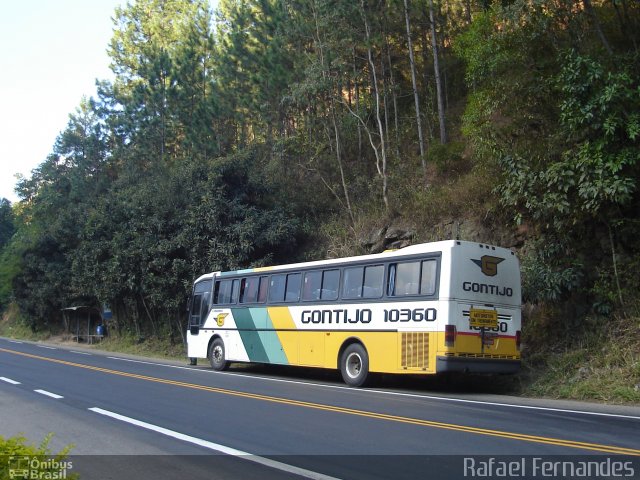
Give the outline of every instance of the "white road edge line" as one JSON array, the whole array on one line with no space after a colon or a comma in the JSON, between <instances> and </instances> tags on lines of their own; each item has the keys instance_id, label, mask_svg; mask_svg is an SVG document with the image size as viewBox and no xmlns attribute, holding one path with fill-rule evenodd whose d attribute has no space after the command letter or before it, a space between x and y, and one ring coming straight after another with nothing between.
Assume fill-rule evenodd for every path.
<instances>
[{"instance_id":1,"label":"white road edge line","mask_svg":"<svg viewBox=\"0 0 640 480\"><path fill-rule=\"evenodd\" d=\"M22 383L6 377L0 377L0 381L5 381L3 382L9 383L13 385L19 385Z\"/></svg>"},{"instance_id":2,"label":"white road edge line","mask_svg":"<svg viewBox=\"0 0 640 480\"><path fill-rule=\"evenodd\" d=\"M272 468L289 473L316 480L338 480L335 478L319 473L290 465L229 447L191 436L128 417L106 410L96 407L87 409L93 412L168 436L180 440L198 445L221 453L240 458Z\"/></svg>"},{"instance_id":3,"label":"white road edge line","mask_svg":"<svg viewBox=\"0 0 640 480\"><path fill-rule=\"evenodd\" d=\"M92 355L92 354L85 352L69 350L70 353L72 353L84 355L88 355L88 356Z\"/></svg>"},{"instance_id":4,"label":"white road edge line","mask_svg":"<svg viewBox=\"0 0 640 480\"><path fill-rule=\"evenodd\" d=\"M51 392L45 391L47 390L36 389L34 391L43 395L48 396L55 399L60 399L65 398L62 396Z\"/></svg>"},{"instance_id":5,"label":"white road edge line","mask_svg":"<svg viewBox=\"0 0 640 480\"><path fill-rule=\"evenodd\" d=\"M636 420L640 420L640 416L587 411L526 405L522 405L494 402L428 395L423 395L372 389L361 389L360 392L368 392L386 395L442 401L487 405L511 408L515 408L575 414L620 418ZM109 356L106 358L117 360L171 368L188 370L205 373L233 376L269 381L319 387L323 388L354 391L352 387L291 380L279 379L253 375L228 372L219 372L211 370L204 370L196 368L164 364Z\"/></svg>"},{"instance_id":6,"label":"white road edge line","mask_svg":"<svg viewBox=\"0 0 640 480\"><path fill-rule=\"evenodd\" d=\"M56 350L57 348L44 345L36 345L37 347L47 349Z\"/></svg>"},{"instance_id":7,"label":"white road edge line","mask_svg":"<svg viewBox=\"0 0 640 480\"><path fill-rule=\"evenodd\" d=\"M22 344L25 342L13 340L8 340L8 342L18 344Z\"/></svg>"}]
</instances>

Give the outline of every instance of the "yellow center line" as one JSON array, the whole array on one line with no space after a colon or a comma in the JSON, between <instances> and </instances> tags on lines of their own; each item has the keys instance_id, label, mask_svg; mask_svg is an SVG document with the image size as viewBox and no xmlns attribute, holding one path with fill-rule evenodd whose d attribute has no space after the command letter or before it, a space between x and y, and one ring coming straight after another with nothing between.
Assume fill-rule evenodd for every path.
<instances>
[{"instance_id":1,"label":"yellow center line","mask_svg":"<svg viewBox=\"0 0 640 480\"><path fill-rule=\"evenodd\" d=\"M56 359L7 349L0 348L0 351L31 358L94 371L158 383L251 399L333 412L428 427L518 440L530 442L616 454L640 456L640 449L584 442L503 431L440 422L355 409L284 398L189 383L142 375Z\"/></svg>"}]
</instances>

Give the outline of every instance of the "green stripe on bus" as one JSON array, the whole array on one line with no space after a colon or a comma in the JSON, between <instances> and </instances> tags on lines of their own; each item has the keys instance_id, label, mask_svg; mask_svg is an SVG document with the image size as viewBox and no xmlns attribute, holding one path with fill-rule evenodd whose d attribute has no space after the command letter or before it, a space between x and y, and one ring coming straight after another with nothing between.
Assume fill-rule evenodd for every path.
<instances>
[{"instance_id":1,"label":"green stripe on bus","mask_svg":"<svg viewBox=\"0 0 640 480\"><path fill-rule=\"evenodd\" d=\"M289 363L285 353L266 308L261 307L259 308L237 309L231 309L242 340L250 361L255 362L262 362L288 365Z\"/></svg>"},{"instance_id":2,"label":"green stripe on bus","mask_svg":"<svg viewBox=\"0 0 640 480\"><path fill-rule=\"evenodd\" d=\"M283 364L289 364L283 348L269 316L266 308L262 307L260 308L249 308L255 325L261 329L258 333L265 351L268 357L270 363Z\"/></svg>"},{"instance_id":3,"label":"green stripe on bus","mask_svg":"<svg viewBox=\"0 0 640 480\"><path fill-rule=\"evenodd\" d=\"M256 331L256 326L249 309L243 308L236 309L232 309L232 313L246 351L251 362L268 363L269 360L257 330Z\"/></svg>"}]
</instances>

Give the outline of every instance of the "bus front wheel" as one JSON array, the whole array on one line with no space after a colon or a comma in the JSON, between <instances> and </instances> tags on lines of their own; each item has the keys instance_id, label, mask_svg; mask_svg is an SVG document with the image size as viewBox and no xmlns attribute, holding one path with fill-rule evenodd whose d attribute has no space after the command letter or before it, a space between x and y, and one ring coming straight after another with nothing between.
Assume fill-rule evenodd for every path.
<instances>
[{"instance_id":1,"label":"bus front wheel","mask_svg":"<svg viewBox=\"0 0 640 480\"><path fill-rule=\"evenodd\" d=\"M369 368L369 364L368 355L364 347L357 343L355 343L348 346L344 351L341 357L340 364L340 370L344 381L349 385L355 387L359 387L364 386L368 378Z\"/></svg>"},{"instance_id":2,"label":"bus front wheel","mask_svg":"<svg viewBox=\"0 0 640 480\"><path fill-rule=\"evenodd\" d=\"M210 349L209 354L209 358L211 365L213 369L218 371L222 371L227 369L229 365L229 361L226 361L225 350L224 342L220 338L216 338L213 342Z\"/></svg>"}]
</instances>

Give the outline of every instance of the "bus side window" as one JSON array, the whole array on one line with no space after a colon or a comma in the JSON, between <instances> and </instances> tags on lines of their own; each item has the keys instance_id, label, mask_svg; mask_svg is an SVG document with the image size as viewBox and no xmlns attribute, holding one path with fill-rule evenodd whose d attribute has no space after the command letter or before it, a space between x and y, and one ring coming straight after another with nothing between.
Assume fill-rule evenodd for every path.
<instances>
[{"instance_id":1,"label":"bus side window","mask_svg":"<svg viewBox=\"0 0 640 480\"><path fill-rule=\"evenodd\" d=\"M436 284L437 262L435 259L420 261L406 262L395 264L390 264L389 271L388 296L394 296L427 295L434 295L436 291Z\"/></svg>"},{"instance_id":2,"label":"bus side window","mask_svg":"<svg viewBox=\"0 0 640 480\"><path fill-rule=\"evenodd\" d=\"M240 282L240 303L247 303L247 299L249 291L249 287L248 282L250 279L246 278L242 278Z\"/></svg>"},{"instance_id":3,"label":"bus side window","mask_svg":"<svg viewBox=\"0 0 640 480\"><path fill-rule=\"evenodd\" d=\"M303 300L309 301L318 300L320 297L320 291L322 287L322 271L312 271L304 273L303 292Z\"/></svg>"},{"instance_id":4,"label":"bus side window","mask_svg":"<svg viewBox=\"0 0 640 480\"><path fill-rule=\"evenodd\" d=\"M226 290L226 286L228 281L216 281L214 291L214 304L218 304L225 303Z\"/></svg>"},{"instance_id":5,"label":"bus side window","mask_svg":"<svg viewBox=\"0 0 640 480\"><path fill-rule=\"evenodd\" d=\"M326 300L336 300L338 297L338 292L340 275L340 271L336 269L337 270L327 270L323 272L322 280L321 293L321 299Z\"/></svg>"},{"instance_id":6,"label":"bus side window","mask_svg":"<svg viewBox=\"0 0 640 480\"><path fill-rule=\"evenodd\" d=\"M287 277L286 287L285 302L296 302L300 300L301 279L302 275L299 273L295 273L293 274L288 274Z\"/></svg>"},{"instance_id":7,"label":"bus side window","mask_svg":"<svg viewBox=\"0 0 640 480\"><path fill-rule=\"evenodd\" d=\"M202 298L199 325L200 325L204 324L208 315L210 307L210 292L206 291L202 296Z\"/></svg>"},{"instance_id":8,"label":"bus side window","mask_svg":"<svg viewBox=\"0 0 640 480\"><path fill-rule=\"evenodd\" d=\"M437 260L426 260L422 262L421 284L420 293L423 295L434 295L436 291L436 284Z\"/></svg>"},{"instance_id":9,"label":"bus side window","mask_svg":"<svg viewBox=\"0 0 640 480\"><path fill-rule=\"evenodd\" d=\"M394 294L399 296L408 295L415 295L419 293L420 280L420 262L408 262L397 264L396 281L396 288Z\"/></svg>"},{"instance_id":10,"label":"bus side window","mask_svg":"<svg viewBox=\"0 0 640 480\"><path fill-rule=\"evenodd\" d=\"M270 302L282 302L284 299L285 291L286 277L284 274L272 275L271 277L269 289L268 298Z\"/></svg>"},{"instance_id":11,"label":"bus side window","mask_svg":"<svg viewBox=\"0 0 640 480\"><path fill-rule=\"evenodd\" d=\"M396 273L397 267L396 269L396 264L390 264L389 267L389 277L387 291L387 296L393 296L395 291L395 285Z\"/></svg>"},{"instance_id":12,"label":"bus side window","mask_svg":"<svg viewBox=\"0 0 640 480\"><path fill-rule=\"evenodd\" d=\"M378 298L382 296L383 289L384 265L377 265L375 266L371 266L365 267L364 276L364 281L362 295L363 298Z\"/></svg>"},{"instance_id":13,"label":"bus side window","mask_svg":"<svg viewBox=\"0 0 640 480\"><path fill-rule=\"evenodd\" d=\"M250 277L241 279L240 298L240 303L256 303L258 296L258 285L261 280L257 277Z\"/></svg>"},{"instance_id":14,"label":"bus side window","mask_svg":"<svg viewBox=\"0 0 640 480\"><path fill-rule=\"evenodd\" d=\"M363 267L355 267L351 268L345 268L344 274L342 297L346 299L355 298L360 298L362 293L363 271L364 271Z\"/></svg>"},{"instance_id":15,"label":"bus side window","mask_svg":"<svg viewBox=\"0 0 640 480\"><path fill-rule=\"evenodd\" d=\"M343 298L347 299L352 298L378 298L382 296L384 275L384 265L376 265L372 266L347 268L343 271L345 272L343 286Z\"/></svg>"},{"instance_id":16,"label":"bus side window","mask_svg":"<svg viewBox=\"0 0 640 480\"><path fill-rule=\"evenodd\" d=\"M231 295L230 302L234 304L238 302L239 294L240 280L236 279L232 281Z\"/></svg>"},{"instance_id":17,"label":"bus side window","mask_svg":"<svg viewBox=\"0 0 640 480\"><path fill-rule=\"evenodd\" d=\"M268 277L266 276L262 276L261 278L260 276L258 295L257 301L260 303L264 303L266 301L267 297L268 281Z\"/></svg>"},{"instance_id":18,"label":"bus side window","mask_svg":"<svg viewBox=\"0 0 640 480\"><path fill-rule=\"evenodd\" d=\"M202 305L202 294L195 294L192 299L191 305L190 318L190 326L195 326L200 324L198 317L201 311Z\"/></svg>"},{"instance_id":19,"label":"bus side window","mask_svg":"<svg viewBox=\"0 0 640 480\"><path fill-rule=\"evenodd\" d=\"M225 280L217 281L215 285L214 298L214 304L223 304L236 303L238 299L239 289L239 280L235 279L236 280Z\"/></svg>"}]
</instances>

